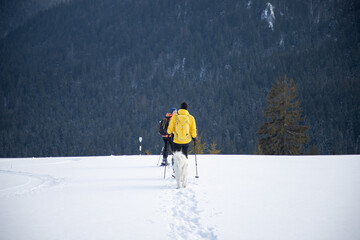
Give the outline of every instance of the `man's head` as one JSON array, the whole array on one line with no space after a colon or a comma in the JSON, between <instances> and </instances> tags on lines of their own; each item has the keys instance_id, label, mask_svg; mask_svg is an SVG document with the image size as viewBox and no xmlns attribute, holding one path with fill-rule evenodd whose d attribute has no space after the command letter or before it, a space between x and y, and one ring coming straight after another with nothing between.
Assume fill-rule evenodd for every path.
<instances>
[{"instance_id":1,"label":"man's head","mask_svg":"<svg viewBox=\"0 0 360 240\"><path fill-rule=\"evenodd\" d=\"M171 114L176 114L177 113L177 109L175 108L171 108L170 111Z\"/></svg>"},{"instance_id":2,"label":"man's head","mask_svg":"<svg viewBox=\"0 0 360 240\"><path fill-rule=\"evenodd\" d=\"M185 102L184 101L181 105L180 109L183 109L188 110L188 104Z\"/></svg>"}]
</instances>

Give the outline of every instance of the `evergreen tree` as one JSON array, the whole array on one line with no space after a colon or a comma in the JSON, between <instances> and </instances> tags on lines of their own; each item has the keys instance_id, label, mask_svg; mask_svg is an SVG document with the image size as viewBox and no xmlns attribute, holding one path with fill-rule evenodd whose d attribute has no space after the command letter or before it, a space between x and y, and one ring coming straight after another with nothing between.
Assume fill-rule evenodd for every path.
<instances>
[{"instance_id":1,"label":"evergreen tree","mask_svg":"<svg viewBox=\"0 0 360 240\"><path fill-rule=\"evenodd\" d=\"M309 155L318 155L318 151L317 147L313 145L314 146L311 146L310 150Z\"/></svg>"},{"instance_id":2,"label":"evergreen tree","mask_svg":"<svg viewBox=\"0 0 360 240\"><path fill-rule=\"evenodd\" d=\"M208 152L211 154L218 154L222 151L217 149L217 145L214 140L212 144L210 144L210 149L208 149Z\"/></svg>"},{"instance_id":3,"label":"evergreen tree","mask_svg":"<svg viewBox=\"0 0 360 240\"><path fill-rule=\"evenodd\" d=\"M195 141L192 141L192 149L188 152L191 153L200 154L204 154L206 147L206 142L204 143L200 142L202 141L202 139L200 135L198 135Z\"/></svg>"},{"instance_id":4,"label":"evergreen tree","mask_svg":"<svg viewBox=\"0 0 360 240\"><path fill-rule=\"evenodd\" d=\"M302 153L302 148L304 143L308 142L308 136L305 132L310 128L307 126L299 124L305 120L301 117L300 110L300 102L297 98L296 87L292 78L289 82L286 76L282 79L281 78L272 85L272 88L268 94L267 99L267 106L265 110L265 115L266 121L258 130L259 139L258 146L258 153L261 154L286 155L294 155Z\"/></svg>"}]
</instances>

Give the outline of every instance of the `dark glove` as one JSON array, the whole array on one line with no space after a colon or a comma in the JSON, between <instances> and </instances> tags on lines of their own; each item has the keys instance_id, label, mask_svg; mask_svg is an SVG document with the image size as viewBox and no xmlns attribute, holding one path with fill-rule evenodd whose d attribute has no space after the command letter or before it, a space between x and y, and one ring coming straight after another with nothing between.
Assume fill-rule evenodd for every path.
<instances>
[{"instance_id":1,"label":"dark glove","mask_svg":"<svg viewBox=\"0 0 360 240\"><path fill-rule=\"evenodd\" d=\"M196 141L198 139L196 138L192 138L193 141Z\"/></svg>"}]
</instances>

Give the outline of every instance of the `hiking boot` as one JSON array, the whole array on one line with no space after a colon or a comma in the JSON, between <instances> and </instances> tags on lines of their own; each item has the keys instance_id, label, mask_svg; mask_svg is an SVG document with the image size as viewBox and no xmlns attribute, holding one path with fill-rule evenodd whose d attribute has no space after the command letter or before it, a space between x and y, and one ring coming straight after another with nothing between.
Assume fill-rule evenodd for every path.
<instances>
[{"instance_id":1,"label":"hiking boot","mask_svg":"<svg viewBox=\"0 0 360 240\"><path fill-rule=\"evenodd\" d=\"M161 166L167 166L168 164L168 163L167 159L163 159L162 164L161 162Z\"/></svg>"}]
</instances>

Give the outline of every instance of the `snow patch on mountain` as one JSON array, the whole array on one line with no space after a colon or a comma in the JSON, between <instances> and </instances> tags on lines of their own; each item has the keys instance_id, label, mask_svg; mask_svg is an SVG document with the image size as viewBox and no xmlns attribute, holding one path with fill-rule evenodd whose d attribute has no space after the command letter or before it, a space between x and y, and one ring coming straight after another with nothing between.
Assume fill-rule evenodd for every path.
<instances>
[{"instance_id":1,"label":"snow patch on mountain","mask_svg":"<svg viewBox=\"0 0 360 240\"><path fill-rule=\"evenodd\" d=\"M272 4L268 2L266 5L266 7L263 11L261 15L261 19L266 21L271 29L274 30L275 16L274 10L275 8Z\"/></svg>"}]
</instances>

